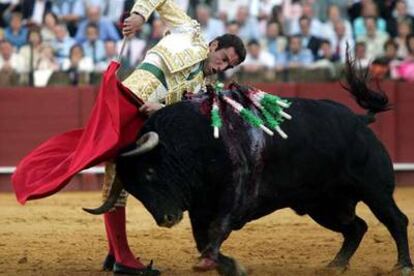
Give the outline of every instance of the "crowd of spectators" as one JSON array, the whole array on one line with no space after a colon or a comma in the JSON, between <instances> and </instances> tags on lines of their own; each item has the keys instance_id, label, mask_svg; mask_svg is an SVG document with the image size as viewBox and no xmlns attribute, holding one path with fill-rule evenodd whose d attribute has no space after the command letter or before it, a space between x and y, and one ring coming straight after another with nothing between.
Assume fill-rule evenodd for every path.
<instances>
[{"instance_id":1,"label":"crowd of spectators","mask_svg":"<svg viewBox=\"0 0 414 276\"><path fill-rule=\"evenodd\" d=\"M246 45L248 54L244 63L224 76L230 78L236 74L259 76L264 76L269 80L286 75L286 71L325 69L335 76L335 69L344 63L347 47L363 68L369 68L375 76L407 80L414 80L414 0L203 0L175 0L188 14L196 19L201 25L202 34L208 42L225 32L236 34L242 38ZM0 72L5 80L9 76L18 76L17 83L39 86L48 85L52 75L58 72L64 74L72 84L78 84L82 73L101 73L118 53L122 39L121 26L122 18L126 16L134 3L133 0L0 0ZM145 25L127 45L123 59L123 68L131 70L142 60L147 50L157 43L166 32L166 27L155 13Z\"/></svg>"}]
</instances>

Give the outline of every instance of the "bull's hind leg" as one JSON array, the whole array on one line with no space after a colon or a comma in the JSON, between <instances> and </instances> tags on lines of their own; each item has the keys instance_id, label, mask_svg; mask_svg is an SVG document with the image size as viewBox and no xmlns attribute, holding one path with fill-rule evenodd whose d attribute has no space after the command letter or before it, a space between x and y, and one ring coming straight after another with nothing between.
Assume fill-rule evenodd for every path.
<instances>
[{"instance_id":1,"label":"bull's hind leg","mask_svg":"<svg viewBox=\"0 0 414 276\"><path fill-rule=\"evenodd\" d=\"M396 268L401 269L404 271L408 271L412 269L413 266L410 258L408 240L407 232L408 220L406 216L400 211L391 195L381 194L375 195L370 195L369 198L364 200L364 201L369 207L377 218L385 225L391 234L396 244L398 253L398 258Z\"/></svg>"},{"instance_id":2,"label":"bull's hind leg","mask_svg":"<svg viewBox=\"0 0 414 276\"><path fill-rule=\"evenodd\" d=\"M346 210L340 210L336 207L328 206L324 206L318 210L314 210L308 214L316 221L316 222L325 227L336 232L340 232L343 236L344 240L341 248L333 260L327 265L330 267L336 267L345 269L358 247L368 227L364 220L355 215L355 204L350 204L353 205Z\"/></svg>"}]
</instances>

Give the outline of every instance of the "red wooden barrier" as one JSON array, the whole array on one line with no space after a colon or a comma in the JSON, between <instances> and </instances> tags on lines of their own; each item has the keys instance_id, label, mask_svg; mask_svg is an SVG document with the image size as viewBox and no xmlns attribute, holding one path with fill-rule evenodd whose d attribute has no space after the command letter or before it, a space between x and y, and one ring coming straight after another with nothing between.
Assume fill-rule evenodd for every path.
<instances>
[{"instance_id":1,"label":"red wooden barrier","mask_svg":"<svg viewBox=\"0 0 414 276\"><path fill-rule=\"evenodd\" d=\"M93 104L96 93L96 88L92 87L66 87L58 88L57 87L44 89L36 88L16 88L0 89L0 166L14 166L22 157L47 138L65 131L82 127L85 122Z\"/></svg>"},{"instance_id":2,"label":"red wooden barrier","mask_svg":"<svg viewBox=\"0 0 414 276\"><path fill-rule=\"evenodd\" d=\"M15 166L21 158L37 145L52 136L71 129L82 127L87 119L95 98L97 91L96 87L62 87L38 88L0 88L0 166ZM386 82L381 86L387 93L393 105L393 110L377 115L378 121L371 126L386 146L394 162L414 162L414 129L412 121L414 117L414 94L412 90L413 83ZM283 97L289 97L296 96L310 98L325 98L334 100L345 104L357 112L364 112L355 103L348 93L337 83L302 83L298 84L290 83L279 83L275 84L262 83L254 85L265 91L277 94ZM76 179L82 189L94 188L99 187L94 177L86 176L81 176ZM10 190L9 177L2 175L0 179L0 190ZM408 182L414 183L413 173L401 173Z\"/></svg>"},{"instance_id":3,"label":"red wooden barrier","mask_svg":"<svg viewBox=\"0 0 414 276\"><path fill-rule=\"evenodd\" d=\"M413 92L414 83L406 83L402 82L397 84L397 91L395 103L394 108L397 114L397 118L395 122L397 129L395 134L396 140L396 150L399 162L414 162L414 90Z\"/></svg>"}]
</instances>

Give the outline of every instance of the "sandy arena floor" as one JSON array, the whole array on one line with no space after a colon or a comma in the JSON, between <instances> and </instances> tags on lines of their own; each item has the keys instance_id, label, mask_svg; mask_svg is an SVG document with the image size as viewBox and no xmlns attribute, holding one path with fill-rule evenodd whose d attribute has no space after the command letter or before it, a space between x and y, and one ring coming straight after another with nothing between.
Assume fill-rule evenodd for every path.
<instances>
[{"instance_id":1,"label":"sandy arena floor","mask_svg":"<svg viewBox=\"0 0 414 276\"><path fill-rule=\"evenodd\" d=\"M101 263L106 253L106 241L101 217L96 217L83 212L80 207L93 207L100 203L100 193L62 193L47 199L31 202L24 206L18 205L12 194L0 194L0 274L7 275L111 275L100 271ZM342 240L340 235L320 227L308 217L300 217L289 210L282 210L271 215L249 224L240 231L233 233L223 246L223 252L236 258L246 267L250 275L260 276L269 275L331 275L340 273L324 268L340 247ZM141 255L144 262L154 259L156 267L163 271L163 275L199 275L190 269L196 261L197 254L192 236L189 222L187 217L177 226L171 229L158 228L150 216L138 201L130 197L128 211L128 230L130 243L135 253ZM396 250L391 237L383 225L378 222L364 204L359 204L358 212L368 223L369 229L359 249L353 258L349 269L343 275L399 275L390 272L396 261ZM397 203L410 220L409 235L411 248L414 252L414 236L412 224L414 220L414 188L399 188L396 192ZM217 275L216 271L201 274L207 276Z\"/></svg>"}]
</instances>

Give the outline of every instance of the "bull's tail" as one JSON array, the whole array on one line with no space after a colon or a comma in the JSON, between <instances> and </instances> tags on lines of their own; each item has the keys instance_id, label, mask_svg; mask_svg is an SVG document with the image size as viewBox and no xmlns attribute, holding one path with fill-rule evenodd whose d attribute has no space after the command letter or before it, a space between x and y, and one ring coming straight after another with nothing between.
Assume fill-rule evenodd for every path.
<instances>
[{"instance_id":1,"label":"bull's tail","mask_svg":"<svg viewBox=\"0 0 414 276\"><path fill-rule=\"evenodd\" d=\"M362 70L358 68L354 59L350 57L348 49L347 50L345 68L345 76L347 83L343 87L348 91L349 91L358 104L360 106L368 111L367 115L363 115L363 119L367 122L367 124L375 122L375 114L378 113L390 110L391 106L390 107L388 96L377 86L377 92L368 87L368 83L370 80L368 70Z\"/></svg>"}]
</instances>

